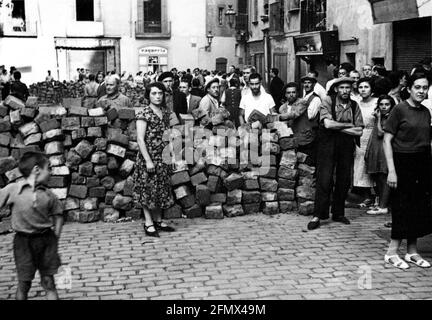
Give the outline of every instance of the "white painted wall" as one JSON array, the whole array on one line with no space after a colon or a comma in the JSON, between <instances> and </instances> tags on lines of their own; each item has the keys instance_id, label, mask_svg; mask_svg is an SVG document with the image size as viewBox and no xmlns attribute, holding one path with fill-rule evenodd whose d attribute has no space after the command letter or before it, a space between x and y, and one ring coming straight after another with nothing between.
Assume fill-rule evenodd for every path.
<instances>
[{"instance_id":1,"label":"white painted wall","mask_svg":"<svg viewBox=\"0 0 432 320\"><path fill-rule=\"evenodd\" d=\"M137 0L95 0L95 19L100 17L103 23L105 37L120 37L121 70L137 73L138 69L138 49L144 46L157 45L169 49L169 68L176 67L180 69L199 67L211 70L216 68L216 58L223 57L228 58L228 64L235 64L239 61L235 57L235 39L227 37L215 37L211 52L205 52L204 48L207 44L206 15L206 0L168 0L168 16L172 23L172 37L168 40L150 40L135 39L135 22L137 18ZM57 73L57 62L54 41L54 37L66 37L68 27L74 23L80 23L75 21L75 0L26 0L26 15L30 21L38 21L38 38L32 38L10 37L0 38L0 63L7 66L26 67L32 67L32 73L23 73L23 81L29 83L44 80L47 70L51 70L55 77ZM85 28L80 36L85 37L96 35L91 28ZM191 43L197 43L194 48Z\"/></svg>"}]
</instances>

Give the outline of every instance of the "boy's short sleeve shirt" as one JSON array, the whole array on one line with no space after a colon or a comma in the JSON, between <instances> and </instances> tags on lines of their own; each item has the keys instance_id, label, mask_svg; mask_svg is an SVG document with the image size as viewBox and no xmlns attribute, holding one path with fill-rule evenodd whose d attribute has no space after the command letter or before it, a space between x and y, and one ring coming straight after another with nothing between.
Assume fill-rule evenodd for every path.
<instances>
[{"instance_id":1,"label":"boy's short sleeve shirt","mask_svg":"<svg viewBox=\"0 0 432 320\"><path fill-rule=\"evenodd\" d=\"M10 206L12 215L12 227L14 231L29 234L36 234L52 227L53 223L52 216L63 216L63 208L61 203L54 193L44 186L37 186L34 193L31 189L30 185L25 181L15 183L11 184L0 191L0 207Z\"/></svg>"}]
</instances>

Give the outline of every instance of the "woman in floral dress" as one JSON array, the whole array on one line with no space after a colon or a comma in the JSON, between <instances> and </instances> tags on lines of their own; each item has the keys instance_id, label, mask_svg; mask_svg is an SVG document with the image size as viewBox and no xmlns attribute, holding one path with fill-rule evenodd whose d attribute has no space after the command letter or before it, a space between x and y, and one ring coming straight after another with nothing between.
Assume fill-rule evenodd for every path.
<instances>
[{"instance_id":1,"label":"woman in floral dress","mask_svg":"<svg viewBox=\"0 0 432 320\"><path fill-rule=\"evenodd\" d=\"M146 91L146 98L150 104L137 114L137 137L140 150L137 157L136 167L134 175L135 186L134 195L135 202L140 204L143 208L145 217L145 223L144 227L147 235L153 237L159 237L159 231L173 232L175 230L162 222L162 210L170 208L174 205L171 183L171 165L163 158L164 150L169 144L163 140L164 133L169 129L170 117L170 113L165 104L165 88L163 84L159 83L154 83L149 85Z\"/></svg>"}]
</instances>

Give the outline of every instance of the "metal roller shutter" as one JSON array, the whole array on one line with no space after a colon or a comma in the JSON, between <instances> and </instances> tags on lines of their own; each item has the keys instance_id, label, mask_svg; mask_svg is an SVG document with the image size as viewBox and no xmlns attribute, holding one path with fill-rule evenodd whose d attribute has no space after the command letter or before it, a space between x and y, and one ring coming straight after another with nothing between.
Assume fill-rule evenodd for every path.
<instances>
[{"instance_id":1,"label":"metal roller shutter","mask_svg":"<svg viewBox=\"0 0 432 320\"><path fill-rule=\"evenodd\" d=\"M431 24L431 18L419 18L421 19L416 19L394 22L394 70L402 70L410 72L412 70L413 66L426 57L432 57Z\"/></svg>"}]
</instances>

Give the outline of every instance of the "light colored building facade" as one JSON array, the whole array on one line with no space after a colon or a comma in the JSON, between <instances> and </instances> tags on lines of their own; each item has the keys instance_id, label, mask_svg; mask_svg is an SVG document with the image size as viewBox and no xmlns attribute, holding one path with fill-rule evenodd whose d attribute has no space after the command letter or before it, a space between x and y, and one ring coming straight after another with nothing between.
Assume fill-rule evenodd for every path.
<instances>
[{"instance_id":1,"label":"light colored building facade","mask_svg":"<svg viewBox=\"0 0 432 320\"><path fill-rule=\"evenodd\" d=\"M210 70L218 69L222 71L230 64L238 65L239 61L236 50L236 40L234 36L234 29L226 27L225 16L220 14L226 11L228 1L223 0L42 0L0 0L4 4L13 4L13 8L3 6L0 22L0 65L14 66L22 71L26 82L39 81L45 78L47 70L51 70L54 77L61 80L70 80L77 76L76 68L88 69L93 73L100 71L112 71L132 73L143 71L167 70L175 67L181 70L197 67ZM210 46L207 37L210 30L214 37Z\"/></svg>"},{"instance_id":2,"label":"light colored building facade","mask_svg":"<svg viewBox=\"0 0 432 320\"><path fill-rule=\"evenodd\" d=\"M367 64L382 64L389 70L401 70L410 71L412 65L431 55L431 29L432 1L415 0L252 0L248 4L248 38L246 42L245 59L248 63L255 65L260 73L267 74L272 66L280 69L280 77L285 81L297 81L311 69L319 71L319 80L323 83L332 78L332 73L335 66L342 62L350 62L358 69Z\"/></svg>"}]
</instances>

